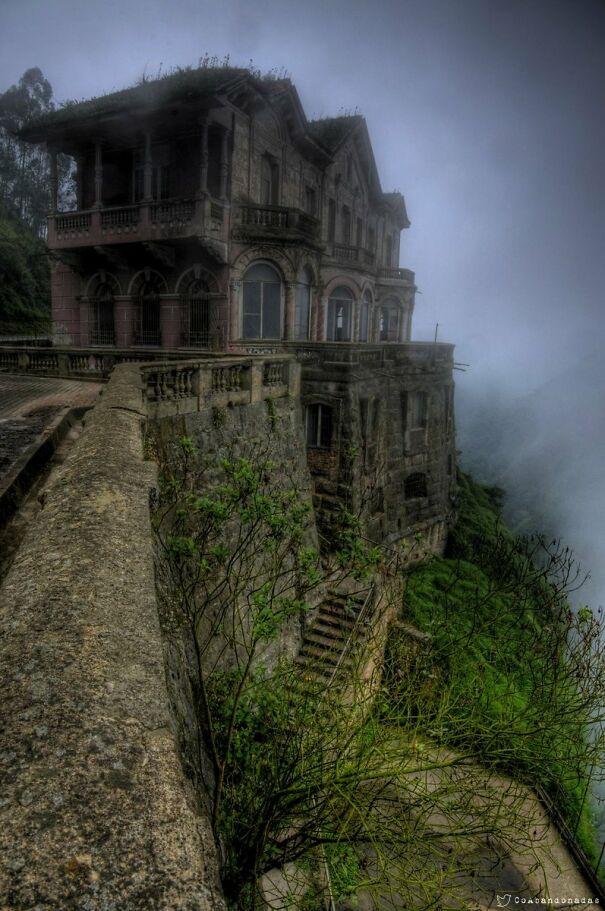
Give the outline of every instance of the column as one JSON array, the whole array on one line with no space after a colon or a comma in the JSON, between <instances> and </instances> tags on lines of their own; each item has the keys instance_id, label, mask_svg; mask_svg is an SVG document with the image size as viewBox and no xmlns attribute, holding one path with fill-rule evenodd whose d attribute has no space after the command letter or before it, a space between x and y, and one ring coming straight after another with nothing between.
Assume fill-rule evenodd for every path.
<instances>
[{"instance_id":1,"label":"column","mask_svg":"<svg viewBox=\"0 0 605 911\"><path fill-rule=\"evenodd\" d=\"M329 297L321 297L319 300L318 316L317 323L317 340L322 341L326 340L326 315L328 311L328 305Z\"/></svg>"},{"instance_id":2,"label":"column","mask_svg":"<svg viewBox=\"0 0 605 911\"><path fill-rule=\"evenodd\" d=\"M153 189L152 185L153 175L153 166L151 140L151 134L148 130L144 136L144 157L143 186L143 202L150 202L153 198Z\"/></svg>"},{"instance_id":3,"label":"column","mask_svg":"<svg viewBox=\"0 0 605 911\"><path fill-rule=\"evenodd\" d=\"M287 282L285 286L285 339L292 340L294 337L295 305L296 283L291 282Z\"/></svg>"},{"instance_id":4,"label":"column","mask_svg":"<svg viewBox=\"0 0 605 911\"><path fill-rule=\"evenodd\" d=\"M50 151L50 173L49 178L50 200L50 210L51 214L56 214L58 207L58 180L57 157L57 153L54 149Z\"/></svg>"},{"instance_id":5,"label":"column","mask_svg":"<svg viewBox=\"0 0 605 911\"><path fill-rule=\"evenodd\" d=\"M233 342L241 337L240 324L240 304L242 289L242 281L230 281L229 311L229 334L228 343Z\"/></svg>"},{"instance_id":6,"label":"column","mask_svg":"<svg viewBox=\"0 0 605 911\"><path fill-rule=\"evenodd\" d=\"M133 339L133 321L134 319L132 298L127 295L116 295L114 298L114 320L115 346L118 348L127 348L131 347Z\"/></svg>"},{"instance_id":7,"label":"column","mask_svg":"<svg viewBox=\"0 0 605 911\"><path fill-rule=\"evenodd\" d=\"M83 154L79 154L76 158L76 205L78 210L84 209L84 179L85 157Z\"/></svg>"},{"instance_id":8,"label":"column","mask_svg":"<svg viewBox=\"0 0 605 911\"><path fill-rule=\"evenodd\" d=\"M102 145L100 139L95 142L95 155L94 178L95 197L94 200L94 208L99 209L103 206L103 172Z\"/></svg>"},{"instance_id":9,"label":"column","mask_svg":"<svg viewBox=\"0 0 605 911\"><path fill-rule=\"evenodd\" d=\"M221 138L220 171L220 184L219 195L222 200L227 200L227 188L229 168L228 154L229 152L229 131L225 129L222 133Z\"/></svg>"},{"instance_id":10,"label":"column","mask_svg":"<svg viewBox=\"0 0 605 911\"><path fill-rule=\"evenodd\" d=\"M200 169L199 176L200 180L199 187L199 192L201 196L207 194L208 172L208 121L205 116L200 119L201 134L200 132Z\"/></svg>"},{"instance_id":11,"label":"column","mask_svg":"<svg viewBox=\"0 0 605 911\"><path fill-rule=\"evenodd\" d=\"M180 311L181 303L179 295L162 295L160 302L160 325L161 347L164 349L173 349L179 347L181 343L181 313Z\"/></svg>"}]
</instances>

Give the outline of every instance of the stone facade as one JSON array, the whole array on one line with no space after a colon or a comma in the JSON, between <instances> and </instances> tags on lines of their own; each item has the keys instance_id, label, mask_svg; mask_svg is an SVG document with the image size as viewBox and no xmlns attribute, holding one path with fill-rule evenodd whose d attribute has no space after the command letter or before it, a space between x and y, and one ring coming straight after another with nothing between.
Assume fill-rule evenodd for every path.
<instances>
[{"instance_id":1,"label":"stone facade","mask_svg":"<svg viewBox=\"0 0 605 911\"><path fill-rule=\"evenodd\" d=\"M308 121L291 81L259 79L244 69L200 68L63 109L28 127L23 138L47 142L52 152L71 155L77 163L78 210L50 214L48 238L57 262L53 276L53 312L58 342L133 356L201 352L265 355L293 352L302 364L302 395L309 461L315 484L315 502L328 528L334 510L345 504L363 513L368 529L382 541L431 527L436 550L441 546L453 485L455 455L452 417L452 347L411 342L411 324L415 300L415 273L400 267L400 231L410 225L402 195L382 191L365 122L357 115Z\"/></svg>"}]
</instances>

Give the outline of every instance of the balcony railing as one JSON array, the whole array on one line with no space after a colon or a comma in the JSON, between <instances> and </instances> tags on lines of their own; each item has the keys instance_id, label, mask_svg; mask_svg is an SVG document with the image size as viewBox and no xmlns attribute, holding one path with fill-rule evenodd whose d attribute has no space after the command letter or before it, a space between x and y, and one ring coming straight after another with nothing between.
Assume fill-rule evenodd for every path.
<instances>
[{"instance_id":1,"label":"balcony railing","mask_svg":"<svg viewBox=\"0 0 605 911\"><path fill-rule=\"evenodd\" d=\"M403 268L381 268L379 271L379 278L381 279L401 281L413 286L415 283L415 273L411 270Z\"/></svg>"},{"instance_id":2,"label":"balcony railing","mask_svg":"<svg viewBox=\"0 0 605 911\"><path fill-rule=\"evenodd\" d=\"M236 214L238 224L235 231L247 236L263 236L270 235L276 239L296 236L312 240L317 240L319 233L319 220L300 209L276 206L247 205L239 207Z\"/></svg>"},{"instance_id":3,"label":"balcony railing","mask_svg":"<svg viewBox=\"0 0 605 911\"><path fill-rule=\"evenodd\" d=\"M331 245L331 255L333 259L340 263L360 267L365 267L373 270L375 262L375 253L362 247L349 245L337 244L335 243Z\"/></svg>"},{"instance_id":4,"label":"balcony railing","mask_svg":"<svg viewBox=\"0 0 605 911\"><path fill-rule=\"evenodd\" d=\"M51 248L72 247L143 240L150 241L167 237L196 235L211 237L215 240L224 241L226 228L223 203L206 197L202 198L181 198L118 206L103 207L84 211L60 213L49 216L48 227L48 243Z\"/></svg>"}]
</instances>

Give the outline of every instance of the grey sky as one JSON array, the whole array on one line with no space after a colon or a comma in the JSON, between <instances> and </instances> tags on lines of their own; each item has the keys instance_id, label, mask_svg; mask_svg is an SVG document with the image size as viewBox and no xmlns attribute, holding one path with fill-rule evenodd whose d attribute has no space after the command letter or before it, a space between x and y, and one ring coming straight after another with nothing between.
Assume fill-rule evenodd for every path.
<instances>
[{"instance_id":1,"label":"grey sky","mask_svg":"<svg viewBox=\"0 0 605 911\"><path fill-rule=\"evenodd\" d=\"M519 390L531 388L558 370L558 358L567 362L603 342L602 298L605 285L605 116L605 4L589 0L353 0L321 3L317 0L169 0L0 0L0 90L15 82L27 67L39 65L54 87L56 99L82 98L119 88L161 68L195 63L206 51L245 65L251 57L262 70L284 66L291 73L309 117L357 107L367 118L384 188L404 191L412 224L402 243L402 264L415 269L420 290L415 323L417 337L430 337L438 320L440 337L457 343L459 360L472 362L472 377L502 377Z\"/></svg>"}]
</instances>

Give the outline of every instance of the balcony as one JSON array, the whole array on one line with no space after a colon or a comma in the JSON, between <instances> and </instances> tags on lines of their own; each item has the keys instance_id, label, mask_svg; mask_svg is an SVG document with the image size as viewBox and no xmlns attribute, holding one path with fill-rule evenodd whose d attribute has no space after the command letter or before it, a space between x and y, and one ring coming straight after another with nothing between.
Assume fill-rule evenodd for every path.
<instances>
[{"instance_id":1,"label":"balcony","mask_svg":"<svg viewBox=\"0 0 605 911\"><path fill-rule=\"evenodd\" d=\"M51 249L60 249L124 243L139 241L149 241L200 236L223 242L226 220L223 205L207 197L175 199L54 214L48 218L48 244Z\"/></svg>"},{"instance_id":2,"label":"balcony","mask_svg":"<svg viewBox=\"0 0 605 911\"><path fill-rule=\"evenodd\" d=\"M255 240L270 239L276 241L307 242L318 243L320 223L317 219L300 209L277 206L244 205L237 208L235 212L235 224L233 230L234 240Z\"/></svg>"},{"instance_id":3,"label":"balcony","mask_svg":"<svg viewBox=\"0 0 605 911\"><path fill-rule=\"evenodd\" d=\"M378 272L378 279L380 283L387 284L404 284L413 288L415 287L415 273L411 270L403 268L381 268Z\"/></svg>"},{"instance_id":4,"label":"balcony","mask_svg":"<svg viewBox=\"0 0 605 911\"><path fill-rule=\"evenodd\" d=\"M326 252L327 258L332 260L337 263L366 271L374 272L375 268L375 253L362 247L333 243L329 244Z\"/></svg>"},{"instance_id":5,"label":"balcony","mask_svg":"<svg viewBox=\"0 0 605 911\"><path fill-rule=\"evenodd\" d=\"M371 343L357 342L334 342L290 341L282 344L284 348L295 355L302 365L339 367L364 366L381 368L398 365L411 371L440 369L453 370L454 345L448 343L418 342Z\"/></svg>"}]
</instances>

